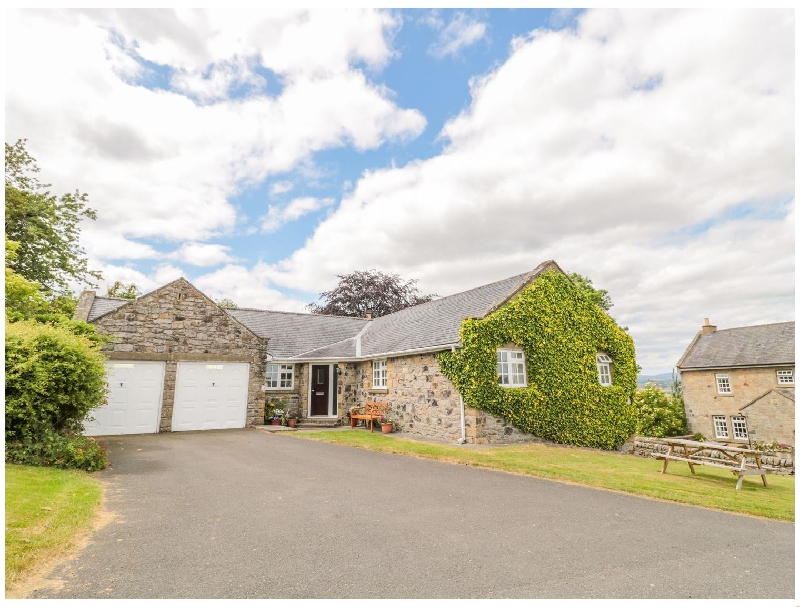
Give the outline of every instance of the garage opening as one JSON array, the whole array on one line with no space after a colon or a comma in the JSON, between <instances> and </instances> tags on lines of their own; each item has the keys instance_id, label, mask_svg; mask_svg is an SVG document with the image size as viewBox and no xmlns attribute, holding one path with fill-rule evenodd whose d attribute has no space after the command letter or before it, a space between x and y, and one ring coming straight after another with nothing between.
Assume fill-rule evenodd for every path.
<instances>
[{"instance_id":1,"label":"garage opening","mask_svg":"<svg viewBox=\"0 0 800 607\"><path fill-rule=\"evenodd\" d=\"M165 362L115 361L106 364L109 390L107 397L107 403L90 412L84 423L84 434L88 436L158 433L162 400Z\"/></svg>"},{"instance_id":2,"label":"garage opening","mask_svg":"<svg viewBox=\"0 0 800 607\"><path fill-rule=\"evenodd\" d=\"M246 422L248 391L249 363L224 363L220 362L196 363L182 362L177 364L175 395L172 422L172 431L207 430L245 427Z\"/></svg>"}]
</instances>

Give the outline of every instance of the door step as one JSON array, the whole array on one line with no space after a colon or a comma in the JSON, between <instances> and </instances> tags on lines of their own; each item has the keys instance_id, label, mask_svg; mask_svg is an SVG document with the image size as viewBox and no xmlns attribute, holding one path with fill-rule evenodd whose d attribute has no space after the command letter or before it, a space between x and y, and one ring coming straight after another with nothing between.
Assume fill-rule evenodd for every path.
<instances>
[{"instance_id":1,"label":"door step","mask_svg":"<svg viewBox=\"0 0 800 607\"><path fill-rule=\"evenodd\" d=\"M340 424L340 419L327 419L303 418L297 426L298 429L307 429L330 428L338 427Z\"/></svg>"}]
</instances>

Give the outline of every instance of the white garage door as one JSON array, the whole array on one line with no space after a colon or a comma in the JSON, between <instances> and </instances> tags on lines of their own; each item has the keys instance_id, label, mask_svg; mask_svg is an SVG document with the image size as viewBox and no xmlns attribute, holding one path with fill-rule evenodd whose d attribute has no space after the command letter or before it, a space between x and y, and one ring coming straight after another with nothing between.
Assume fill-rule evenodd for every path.
<instances>
[{"instance_id":1,"label":"white garage door","mask_svg":"<svg viewBox=\"0 0 800 607\"><path fill-rule=\"evenodd\" d=\"M107 403L90 412L84 424L85 434L89 436L154 433L158 432L165 366L163 362L116 361L107 363L107 377L109 388Z\"/></svg>"},{"instance_id":2,"label":"white garage door","mask_svg":"<svg viewBox=\"0 0 800 607\"><path fill-rule=\"evenodd\" d=\"M172 425L172 431L204 430L232 428L243 428L246 422L249 369L249 363L178 363Z\"/></svg>"}]
</instances>

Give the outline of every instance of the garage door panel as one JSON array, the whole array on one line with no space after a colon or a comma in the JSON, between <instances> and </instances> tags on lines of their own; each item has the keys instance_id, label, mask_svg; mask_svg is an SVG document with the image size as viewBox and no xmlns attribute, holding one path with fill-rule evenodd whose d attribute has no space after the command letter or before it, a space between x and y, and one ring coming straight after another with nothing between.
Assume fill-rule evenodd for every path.
<instances>
[{"instance_id":1,"label":"garage door panel","mask_svg":"<svg viewBox=\"0 0 800 607\"><path fill-rule=\"evenodd\" d=\"M175 399L173 411L172 431L224 429L244 427L246 422L249 369L249 363L179 363L177 368Z\"/></svg>"},{"instance_id":2,"label":"garage door panel","mask_svg":"<svg viewBox=\"0 0 800 607\"><path fill-rule=\"evenodd\" d=\"M85 434L89 436L152 433L158 433L165 364L161 362L140 362L108 362L107 367L107 378L109 389L107 403L91 412L85 422Z\"/></svg>"}]
</instances>

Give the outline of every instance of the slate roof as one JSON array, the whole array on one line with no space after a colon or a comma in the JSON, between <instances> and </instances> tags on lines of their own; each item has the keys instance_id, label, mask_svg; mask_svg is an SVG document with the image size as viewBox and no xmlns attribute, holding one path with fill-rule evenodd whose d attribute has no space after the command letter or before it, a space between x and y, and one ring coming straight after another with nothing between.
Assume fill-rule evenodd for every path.
<instances>
[{"instance_id":1,"label":"slate roof","mask_svg":"<svg viewBox=\"0 0 800 607\"><path fill-rule=\"evenodd\" d=\"M356 336L370 321L366 319L345 317L269 311L246 308L225 310L257 335L269 339L268 352L277 359L290 358Z\"/></svg>"},{"instance_id":2,"label":"slate roof","mask_svg":"<svg viewBox=\"0 0 800 607\"><path fill-rule=\"evenodd\" d=\"M346 317L271 311L248 308L226 309L227 313L260 337L268 339L268 352L276 360L302 360L372 358L379 356L389 356L411 351L446 349L459 343L459 331L464 318L482 318L502 306L540 274L549 269L563 270L553 261L546 261L532 271L412 307L373 320ZM96 296L89 314L89 322L129 302L131 300Z\"/></svg>"},{"instance_id":3,"label":"slate roof","mask_svg":"<svg viewBox=\"0 0 800 607\"><path fill-rule=\"evenodd\" d=\"M795 325L794 321L727 329L708 334L699 333L678 363L679 370L757 366L793 365L795 361Z\"/></svg>"},{"instance_id":4,"label":"slate roof","mask_svg":"<svg viewBox=\"0 0 800 607\"><path fill-rule=\"evenodd\" d=\"M87 319L87 322L91 322L97 318L122 306L132 301L131 299L127 299L107 297L98 297L96 296L93 301L92 306Z\"/></svg>"},{"instance_id":5,"label":"slate roof","mask_svg":"<svg viewBox=\"0 0 800 607\"><path fill-rule=\"evenodd\" d=\"M441 346L445 348L459 343L459 333L462 321L466 318L482 318L509 300L527 284L546 269L557 265L553 262L545 262L532 271L463 292L414 306L374 320L362 336L362 355L367 357Z\"/></svg>"}]
</instances>

